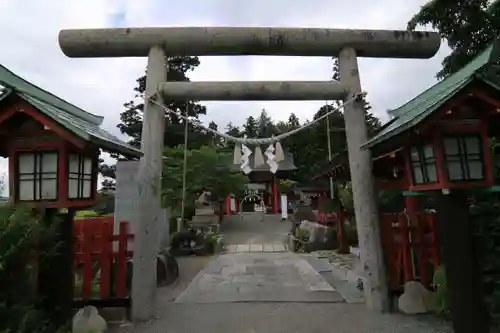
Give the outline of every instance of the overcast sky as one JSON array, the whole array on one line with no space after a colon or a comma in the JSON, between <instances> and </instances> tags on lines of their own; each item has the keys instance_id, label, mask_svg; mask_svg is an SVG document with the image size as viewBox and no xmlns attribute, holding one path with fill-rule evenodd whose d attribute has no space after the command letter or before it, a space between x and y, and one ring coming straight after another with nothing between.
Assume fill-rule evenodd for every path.
<instances>
[{"instance_id":1,"label":"overcast sky","mask_svg":"<svg viewBox=\"0 0 500 333\"><path fill-rule=\"evenodd\" d=\"M64 56L59 47L57 37L60 30L67 28L84 28L170 26L260 26L386 29L405 29L406 23L426 0L359 0L343 1L321 0L255 0L251 1L219 0L188 1L179 0L0 0L0 28L2 39L0 51L0 63L15 73L88 111L105 117L103 128L119 136L117 127L120 113L124 110L123 104L132 98L136 79L145 72L146 58L71 59ZM440 61L450 51L443 43L437 56L429 60L360 59L360 72L363 89L368 92L368 99L377 115L383 120L387 120L386 110L395 108L435 83L435 74L440 68ZM190 74L191 80L327 80L331 78L331 59L325 58L237 57L202 57L200 67ZM264 107L275 121L286 120L292 111L302 120L310 119L324 101L312 102L207 102L208 111L204 121L214 120L222 129L229 122L240 125L249 115L258 115Z\"/></svg>"}]
</instances>

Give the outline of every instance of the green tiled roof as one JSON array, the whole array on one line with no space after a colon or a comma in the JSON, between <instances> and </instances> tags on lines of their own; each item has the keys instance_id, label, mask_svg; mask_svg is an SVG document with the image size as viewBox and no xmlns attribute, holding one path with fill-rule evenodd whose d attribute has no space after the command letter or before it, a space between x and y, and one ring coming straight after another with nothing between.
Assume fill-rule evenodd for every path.
<instances>
[{"instance_id":1,"label":"green tiled roof","mask_svg":"<svg viewBox=\"0 0 500 333\"><path fill-rule=\"evenodd\" d=\"M129 156L138 157L142 156L141 151L131 146L109 133L99 127L102 123L103 117L94 115L83 110L19 77L4 67L0 65L0 84L7 88L0 96L0 101L8 95L14 93L37 109L46 116L50 118L77 136L87 141L93 142L103 149Z\"/></svg>"},{"instance_id":2,"label":"green tiled roof","mask_svg":"<svg viewBox=\"0 0 500 333\"><path fill-rule=\"evenodd\" d=\"M497 61L500 50L499 41L493 43L485 50L469 63L456 73L448 76L405 104L394 110L390 111L390 114L395 117L389 125L363 145L362 148L370 148L387 140L409 129L418 124L425 119L474 79L478 78L492 85L482 74L485 65L491 64Z\"/></svg>"}]
</instances>

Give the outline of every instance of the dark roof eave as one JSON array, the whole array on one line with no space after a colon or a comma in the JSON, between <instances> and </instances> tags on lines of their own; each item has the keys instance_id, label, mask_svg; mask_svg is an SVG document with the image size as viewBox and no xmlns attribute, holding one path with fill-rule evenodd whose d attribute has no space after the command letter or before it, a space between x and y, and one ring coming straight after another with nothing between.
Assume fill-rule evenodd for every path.
<instances>
[{"instance_id":1,"label":"dark roof eave","mask_svg":"<svg viewBox=\"0 0 500 333\"><path fill-rule=\"evenodd\" d=\"M435 111L442 105L444 100L449 100L450 97L455 95L474 79L481 78L479 74L486 66L490 65L500 57L500 40L496 40L482 51L473 59L459 70L433 85L406 103L391 112L391 114L397 116L396 119L401 119L401 116L410 116L402 123L392 129L373 138L369 141L362 145L362 149L370 148L382 142L387 140L405 130L413 127L426 118ZM422 111L412 117L410 113L416 110ZM425 105L425 109L421 109L423 105L429 102L431 100L431 104ZM435 98L439 99L436 102L432 102ZM418 115L421 118L417 119Z\"/></svg>"},{"instance_id":2,"label":"dark roof eave","mask_svg":"<svg viewBox=\"0 0 500 333\"><path fill-rule=\"evenodd\" d=\"M117 153L122 155L127 158L132 159L141 158L143 155L143 153L137 149L125 147L117 145L112 144L109 142L93 137L91 137L91 142L92 142L101 148L112 153Z\"/></svg>"},{"instance_id":3,"label":"dark roof eave","mask_svg":"<svg viewBox=\"0 0 500 333\"><path fill-rule=\"evenodd\" d=\"M375 136L360 147L362 149L371 149L376 146L396 137L397 136L412 129L430 116L436 111L444 104L452 98L468 84L473 80L475 76L472 76L467 80L461 83L457 90L452 94L444 98L434 105L432 107L434 110L428 113L424 112L418 116L412 119L413 123L408 125L405 123L395 128L391 131L383 134L380 136ZM392 121L396 121L399 117L395 117ZM432 109L431 108L425 109L427 110Z\"/></svg>"}]
</instances>

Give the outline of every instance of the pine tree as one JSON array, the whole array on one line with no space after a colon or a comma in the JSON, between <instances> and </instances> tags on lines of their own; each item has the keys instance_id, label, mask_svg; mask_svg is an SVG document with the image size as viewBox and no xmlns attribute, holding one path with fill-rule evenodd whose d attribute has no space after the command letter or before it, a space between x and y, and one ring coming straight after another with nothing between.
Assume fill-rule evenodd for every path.
<instances>
[{"instance_id":1,"label":"pine tree","mask_svg":"<svg viewBox=\"0 0 500 333\"><path fill-rule=\"evenodd\" d=\"M144 108L144 104L142 95L145 91L146 81L145 75L136 80L138 85L134 88L135 95L132 100L124 104L126 110L120 114L121 123L117 125L121 133L125 134L131 138L129 144L140 149L142 130L142 115ZM198 57L183 56L181 57L168 57L168 64L169 68L168 77L168 81L189 81L187 73L198 67L200 63ZM165 124L164 143L165 147L173 147L184 143L184 122L176 116L171 114L165 114ZM184 112L189 109L188 115L197 118L201 115L206 114L206 107L193 101L165 101L165 104L169 109ZM195 149L201 147L202 145L213 141L213 136L209 134L197 127L190 125L188 127L189 147ZM101 184L104 186L111 187L115 183L111 180L116 178L115 165L105 165L101 159L100 172L103 176L108 178L106 183ZM115 158L119 156L111 155Z\"/></svg>"}]
</instances>

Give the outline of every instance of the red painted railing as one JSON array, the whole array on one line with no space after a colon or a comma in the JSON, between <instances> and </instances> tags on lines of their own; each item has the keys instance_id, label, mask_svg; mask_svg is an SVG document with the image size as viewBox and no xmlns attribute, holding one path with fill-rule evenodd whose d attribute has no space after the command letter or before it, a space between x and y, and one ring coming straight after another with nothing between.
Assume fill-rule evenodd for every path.
<instances>
[{"instance_id":1,"label":"red painted railing","mask_svg":"<svg viewBox=\"0 0 500 333\"><path fill-rule=\"evenodd\" d=\"M390 286L392 290L401 290L406 282L416 280L420 281L425 287L430 287L432 283L433 275L439 264L439 255L435 224L435 214L428 212L419 212L415 213L396 213L398 214L386 213L382 214L382 241L389 277Z\"/></svg>"},{"instance_id":2,"label":"red painted railing","mask_svg":"<svg viewBox=\"0 0 500 333\"><path fill-rule=\"evenodd\" d=\"M85 300L98 298L102 299L117 298L127 298L127 260L132 257L132 252L128 250L128 243L134 237L129 231L128 222L120 221L119 228L119 232L116 236L113 232L113 227L114 219L112 215L108 217L100 217L74 221L74 262L73 266L75 279L75 292L76 298Z\"/></svg>"}]
</instances>

